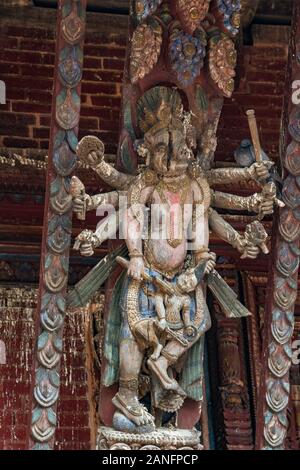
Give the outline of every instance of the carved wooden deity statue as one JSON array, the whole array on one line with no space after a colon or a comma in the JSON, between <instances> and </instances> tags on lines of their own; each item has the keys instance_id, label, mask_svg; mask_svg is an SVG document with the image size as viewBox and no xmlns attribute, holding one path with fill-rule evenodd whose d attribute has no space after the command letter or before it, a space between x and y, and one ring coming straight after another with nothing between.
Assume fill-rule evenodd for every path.
<instances>
[{"instance_id":1,"label":"carved wooden deity statue","mask_svg":"<svg viewBox=\"0 0 300 470\"><path fill-rule=\"evenodd\" d=\"M237 249L242 257L256 258L260 252L267 253L266 241L267 235L262 224L257 220L248 225L244 234L238 233L216 210L221 209L257 212L260 220L278 204L271 163L261 150L255 120L252 113L248 115L253 145L243 144L234 156L239 167L217 169L212 165L217 142L216 133L224 97L229 98L233 91L237 55L233 38L238 34L242 2L233 0L131 0L128 47L124 73L120 134L116 167L105 162L103 143L95 137L85 136L77 146L77 156L113 189L110 193L88 196L83 185L75 176L72 181L73 207L79 219L84 220L86 210L98 210L99 217L108 212L95 231L85 230L77 237L75 247L85 256L90 256L105 240L119 238L118 242L110 242L111 252L78 283L68 299L69 306L84 305L104 282L108 280L102 367L100 411L101 426L98 441L100 449L198 448L200 444L199 434L193 428L198 421L204 394L204 335L212 323L206 303L206 288L215 296L225 316L235 318L249 315L248 311L238 300L236 295L215 270L216 256L209 249L209 233L213 232ZM261 192L248 197L242 197L214 190L216 185L235 183L252 179L263 186ZM126 269L121 272L117 262Z\"/></svg>"},{"instance_id":2,"label":"carved wooden deity statue","mask_svg":"<svg viewBox=\"0 0 300 470\"><path fill-rule=\"evenodd\" d=\"M127 438L117 442L134 442L133 435L150 437L162 429L162 424L176 414L183 405L187 397L201 403L202 397L204 333L210 328L211 321L205 298L205 286L211 287L228 316L237 317L249 314L232 293L215 271L216 255L209 250L209 234L211 230L238 250L243 257L255 258L261 250L266 252L265 241L266 235L259 221L250 225L245 235L240 235L213 208L232 209L259 213L261 217L271 213L277 200L275 192L262 192L245 198L212 190L211 186L221 181L225 183L254 179L259 182L269 178L269 162L255 163L247 168L203 169L194 154L195 144L195 133L190 114L185 112L178 90L159 86L146 91L137 104L137 117L141 138L135 142L137 153L146 160L136 176L124 174L104 161L104 146L96 137L86 137L79 143L77 151L79 157L93 168L104 181L114 188L112 192L92 196L74 191L74 210L80 215L85 211L110 206L114 208L105 222L100 224L94 233L86 230L77 237L76 244L82 255L89 256L104 240L115 235L117 220L128 249L128 260L118 257L117 261L127 268L118 300L114 299L114 307L110 310L106 328L104 351L107 362L102 382L106 387L118 382L118 390L112 400L115 409L112 432L126 433ZM196 447L194 439L186 437L182 445ZM228 293L229 305L224 300Z\"/></svg>"}]
</instances>

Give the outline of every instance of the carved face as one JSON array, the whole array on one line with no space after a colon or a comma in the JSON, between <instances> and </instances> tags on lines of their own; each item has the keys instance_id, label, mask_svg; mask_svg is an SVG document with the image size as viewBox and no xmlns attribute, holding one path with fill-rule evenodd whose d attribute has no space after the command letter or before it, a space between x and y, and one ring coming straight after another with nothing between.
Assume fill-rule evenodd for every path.
<instances>
[{"instance_id":1,"label":"carved face","mask_svg":"<svg viewBox=\"0 0 300 470\"><path fill-rule=\"evenodd\" d=\"M182 292L187 293L194 291L198 283L197 279L195 275L194 269L188 269L187 271L182 274L178 277L177 284L179 288Z\"/></svg>"},{"instance_id":2,"label":"carved face","mask_svg":"<svg viewBox=\"0 0 300 470\"><path fill-rule=\"evenodd\" d=\"M175 176L183 174L186 172L189 162L193 157L193 153L187 146L184 134L180 130L174 129L162 129L155 134L146 137L147 145L150 149L151 158L150 159L150 166L158 173L162 175Z\"/></svg>"}]
</instances>

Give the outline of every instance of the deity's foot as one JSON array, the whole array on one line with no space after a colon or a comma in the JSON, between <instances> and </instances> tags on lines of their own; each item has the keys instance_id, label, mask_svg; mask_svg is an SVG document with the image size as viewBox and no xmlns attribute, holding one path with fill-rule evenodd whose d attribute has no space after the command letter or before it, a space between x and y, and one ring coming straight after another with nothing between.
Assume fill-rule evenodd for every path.
<instances>
[{"instance_id":1,"label":"deity's foot","mask_svg":"<svg viewBox=\"0 0 300 470\"><path fill-rule=\"evenodd\" d=\"M135 424L135 423L122 413L121 412L117 410L114 414L113 419L113 428L118 431L134 434L141 434L150 433L155 431L155 427L153 423L139 426Z\"/></svg>"},{"instance_id":2,"label":"deity's foot","mask_svg":"<svg viewBox=\"0 0 300 470\"><path fill-rule=\"evenodd\" d=\"M153 417L142 404L138 401L137 397L129 397L119 392L112 398L112 402L117 409L136 426L148 426L146 427L152 430L146 432L150 432L155 430L154 418Z\"/></svg>"},{"instance_id":3,"label":"deity's foot","mask_svg":"<svg viewBox=\"0 0 300 470\"><path fill-rule=\"evenodd\" d=\"M156 361L154 361L150 358L147 362L147 363L149 367L159 380L162 386L165 390L173 391L177 393L178 395L183 396L185 397L186 395L185 391L183 390L175 379L170 378L165 368L161 366L160 361L159 363L160 358Z\"/></svg>"}]
</instances>

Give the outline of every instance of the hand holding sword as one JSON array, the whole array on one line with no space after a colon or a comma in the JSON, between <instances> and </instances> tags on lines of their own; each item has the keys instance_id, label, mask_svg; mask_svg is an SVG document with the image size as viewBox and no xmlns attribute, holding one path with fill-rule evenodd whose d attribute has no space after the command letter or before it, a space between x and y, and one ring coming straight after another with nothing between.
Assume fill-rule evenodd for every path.
<instances>
[{"instance_id":1,"label":"hand holding sword","mask_svg":"<svg viewBox=\"0 0 300 470\"><path fill-rule=\"evenodd\" d=\"M272 181L267 181L269 178L269 169L275 164L272 162L263 162L262 158L262 154L259 135L254 110L249 110L245 113L247 114L250 131L256 160L255 169L256 174L258 178L257 178L262 187L262 191L258 196L260 208L259 213L259 220L263 219L264 215L273 213L273 207L275 203L279 207L283 207L286 205L276 197L276 184Z\"/></svg>"}]
</instances>

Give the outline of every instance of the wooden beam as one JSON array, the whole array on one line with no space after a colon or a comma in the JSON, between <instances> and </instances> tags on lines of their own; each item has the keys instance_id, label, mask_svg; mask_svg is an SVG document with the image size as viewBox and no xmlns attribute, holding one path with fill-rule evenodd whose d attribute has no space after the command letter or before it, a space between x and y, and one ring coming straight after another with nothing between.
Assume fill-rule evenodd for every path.
<instances>
[{"instance_id":1,"label":"wooden beam","mask_svg":"<svg viewBox=\"0 0 300 470\"><path fill-rule=\"evenodd\" d=\"M294 2L293 20L290 46L288 71L285 89L286 93L282 126L282 135L281 156L284 172L283 199L287 207L280 210L274 222L274 228L272 256L273 260L269 275L269 286L267 290L266 313L264 324L264 331L263 350L260 386L258 398L257 421L257 434L256 445L257 449L284 449L288 426L287 413L290 391L289 376L292 354L292 341L295 303L297 296L297 287L299 260L299 254L300 224L298 215L300 202L300 190L297 184L297 178L300 173L300 161L299 157L300 147L299 116L300 110L298 101L293 99L295 82L299 77L300 17L300 2Z\"/></svg>"},{"instance_id":2,"label":"wooden beam","mask_svg":"<svg viewBox=\"0 0 300 470\"><path fill-rule=\"evenodd\" d=\"M65 311L65 299L68 280L69 252L71 239L72 217L72 199L69 193L69 178L76 165L76 154L77 136L80 111L80 92L82 71L86 0L59 0L57 16L57 36L51 123L49 157L47 173L42 249L41 254L40 277L36 323L36 332L35 369L32 373L32 412L28 435L28 447L34 450L53 449L57 418L56 412L59 395L60 367L62 352L62 339Z\"/></svg>"}]
</instances>

